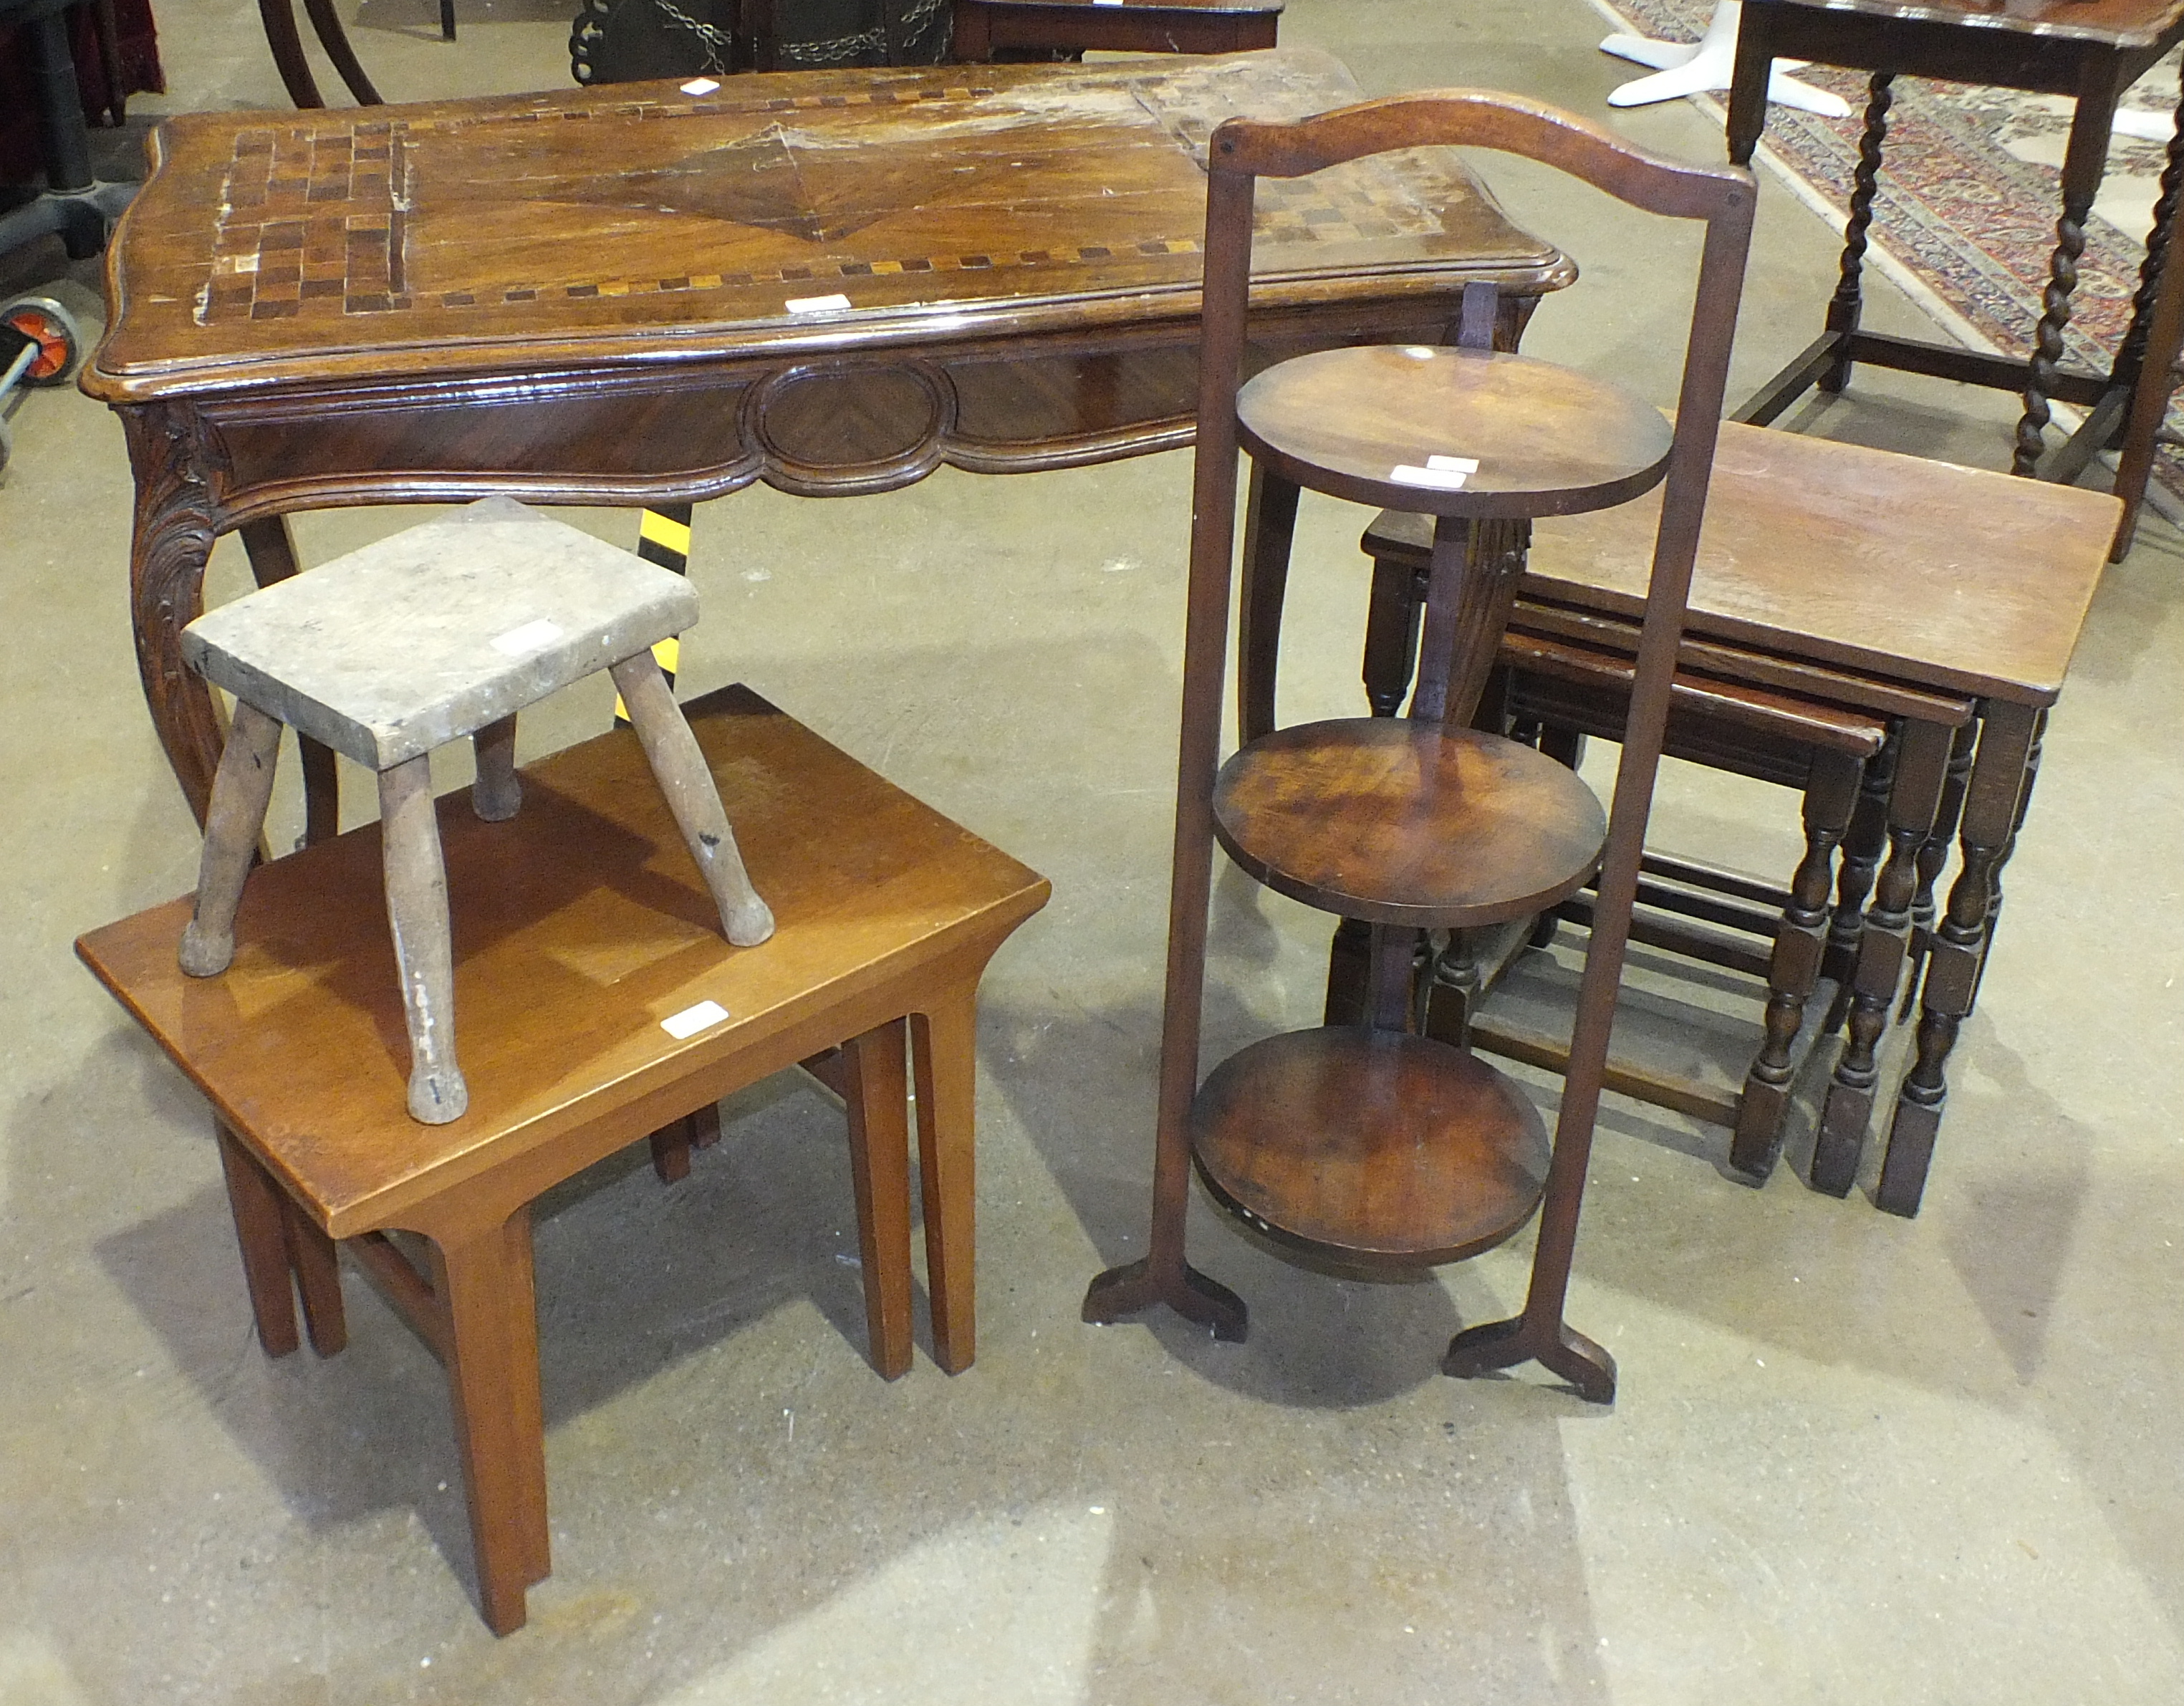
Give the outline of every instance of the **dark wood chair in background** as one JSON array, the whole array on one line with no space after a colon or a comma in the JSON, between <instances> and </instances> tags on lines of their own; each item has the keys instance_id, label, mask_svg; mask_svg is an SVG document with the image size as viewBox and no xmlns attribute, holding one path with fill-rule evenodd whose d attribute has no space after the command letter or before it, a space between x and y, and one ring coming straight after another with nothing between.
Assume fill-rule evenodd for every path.
<instances>
[{"instance_id":1,"label":"dark wood chair in background","mask_svg":"<svg viewBox=\"0 0 2184 1706\"><path fill-rule=\"evenodd\" d=\"M1184 1223L1190 1162L1218 1199L1274 1239L1344 1265L1414 1269L1490 1247L1546 1205L1524 1314L1459 1334L1442 1367L1467 1376L1536 1358L1595 1401L1613 1398L1613 1361L1563 1319L1577 1220L1653 780L1668 719L1679 629L1701 521L1754 200L1749 174L1661 160L1580 120L1511 97L1461 91L1389 98L1287 125L1230 120L1212 137L1190 609L1151 1244L1147 1257L1095 1280L1084 1313L1102 1321L1162 1302L1231 1337L1244 1331L1243 1305L1184 1263ZM1306 355L1240 381L1254 182L1330 170L1389 149L1433 145L1493 148L1544 162L1644 209L1706 225L1678 422L1608 383L1490 348L1496 305L1489 285L1467 291L1458 348L1368 347ZM1435 515L1419 681L1408 720L1347 719L1277 730L1248 744L1217 772L1239 443L1253 459L1243 554L1246 576L1279 576L1287 560L1300 488ZM1578 778L1533 749L1466 728L1493 666L1520 576L1532 520L1625 505L1666 481L1612 819ZM1520 920L1573 893L1598 868L1598 894L1568 1073L1552 1146L1524 1094L1467 1051L1416 1034L1412 970L1420 931ZM1281 893L1372 928L1368 1023L1280 1035L1250 1046L1197 1085L1212 845L1216 836L1243 869Z\"/></svg>"},{"instance_id":2,"label":"dark wood chair in background","mask_svg":"<svg viewBox=\"0 0 2184 1706\"><path fill-rule=\"evenodd\" d=\"M953 59L970 63L1028 54L1076 56L1088 50L1156 53L1219 53L1275 47L1282 0L953 0Z\"/></svg>"},{"instance_id":3,"label":"dark wood chair in background","mask_svg":"<svg viewBox=\"0 0 2184 1706\"><path fill-rule=\"evenodd\" d=\"M2060 365L2087 219L2103 175L2119 97L2184 38L2184 0L2018 0L2003 8L1987 0L1745 0L1726 127L1731 160L1748 163L1763 131L1771 63L1785 57L1872 73L1838 282L1820 337L1741 408L1735 418L1760 425L1774 421L1810 387L1841 391L1857 362L2023 393L2025 407L2016 435L2011 471L2069 483L2121 433L2125 456L2114 488L2133 517L2142 494L2158 413L2146 425L2128 413L2142 371L2167 396L2168 362L2148 362L2152 315L2184 185L2184 125L2173 132L2129 330L2107 375L2068 371ZM2043 309L2028 359L2011 358L1866 331L1860 326L1861 277L1896 78L1903 74L2064 97L2074 102L2072 126L2061 171L2061 209ZM2050 452L2044 440L2052 399L2086 409L2086 420L2066 443ZM2116 535L2116 556L2129 544L2127 527Z\"/></svg>"}]
</instances>

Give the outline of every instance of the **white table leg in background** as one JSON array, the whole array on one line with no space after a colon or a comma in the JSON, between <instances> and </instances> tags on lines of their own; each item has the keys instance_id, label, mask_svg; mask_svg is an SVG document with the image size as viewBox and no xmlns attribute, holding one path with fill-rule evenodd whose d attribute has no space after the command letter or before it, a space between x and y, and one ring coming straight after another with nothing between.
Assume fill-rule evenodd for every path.
<instances>
[{"instance_id":1,"label":"white table leg in background","mask_svg":"<svg viewBox=\"0 0 2184 1706\"><path fill-rule=\"evenodd\" d=\"M1622 85L1609 95L1609 104L1619 108L1650 104L1695 94L1725 91L1731 84L1741 6L1739 0L1719 0L1702 40L1696 45L1663 42L1618 33L1602 42L1602 51L1657 69L1654 75ZM1847 117L1851 110L1847 103L1834 94L1790 77L1778 65L1769 82L1769 100L1827 117Z\"/></svg>"}]
</instances>

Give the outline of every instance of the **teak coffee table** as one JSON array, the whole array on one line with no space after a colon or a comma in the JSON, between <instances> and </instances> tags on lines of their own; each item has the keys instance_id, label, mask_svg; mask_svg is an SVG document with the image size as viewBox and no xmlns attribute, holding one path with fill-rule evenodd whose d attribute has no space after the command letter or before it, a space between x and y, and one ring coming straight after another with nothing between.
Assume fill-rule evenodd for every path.
<instances>
[{"instance_id":1,"label":"teak coffee table","mask_svg":"<svg viewBox=\"0 0 2184 1706\"><path fill-rule=\"evenodd\" d=\"M504 825L478 821L460 793L440 800L471 1108L451 1124L423 1126L407 1116L407 1037L378 891L379 828L370 825L263 867L244 895L233 967L217 981L187 978L175 961L187 897L86 934L77 952L212 1102L259 1332L270 1354L297 1344L292 1270L315 1346L329 1354L345 1342L333 1246L343 1244L445 1363L467 1488L485 1619L499 1633L523 1624L526 1588L550 1570L529 1204L595 1161L785 1067L844 1044L872 1358L892 1379L911 1361L905 1028L914 1066L934 1357L952 1373L973 1357L973 1120L977 986L989 959L1050 894L1045 879L888 783L744 688L727 688L686 707L753 873L776 911L777 934L760 948L732 948L630 731L605 734L526 769L524 811ZM389 1231L428 1239L430 1263L417 1265Z\"/></svg>"},{"instance_id":2,"label":"teak coffee table","mask_svg":"<svg viewBox=\"0 0 2184 1706\"><path fill-rule=\"evenodd\" d=\"M363 110L186 115L154 134L152 170L109 253L110 328L81 382L124 416L137 488L131 597L142 675L164 746L201 819L220 740L210 700L178 655L214 535L241 528L261 580L293 571L282 514L339 505L469 499L501 493L536 502L632 505L713 498L760 479L795 493L846 495L904 487L944 463L978 472L1027 471L1097 462L1188 443L1192 432L1207 132L1233 112L1291 118L1357 100L1357 82L1325 53L1284 49L1229 57L1059 66L967 66L742 75L699 98L663 83ZM1339 170L1267 196L1260 212L1251 330L1259 360L1357 342L1440 343L1474 280L1500 286L1506 348L1538 298L1574 276L1557 249L1513 228L1453 153L1432 152Z\"/></svg>"}]
</instances>

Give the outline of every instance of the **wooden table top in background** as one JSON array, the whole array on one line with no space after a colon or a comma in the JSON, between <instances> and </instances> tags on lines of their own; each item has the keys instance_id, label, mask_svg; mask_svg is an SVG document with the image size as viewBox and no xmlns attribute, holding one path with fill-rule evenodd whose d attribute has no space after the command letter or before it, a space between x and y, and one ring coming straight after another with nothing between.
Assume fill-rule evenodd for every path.
<instances>
[{"instance_id":1,"label":"wooden table top in background","mask_svg":"<svg viewBox=\"0 0 2184 1706\"><path fill-rule=\"evenodd\" d=\"M82 382L92 395L118 404L343 373L382 378L760 350L919 344L1000 321L1022 331L1195 318L1206 135L1225 116L1299 117L1361 98L1346 69L1316 50L1279 49L1245 55L1063 66L957 66L736 77L700 98L665 83L367 109L183 115L154 133L153 170L109 252L112 325ZM1565 282L1570 270L1557 250L1513 227L1452 154L1435 151L1262 187L1258 265L1269 307L1351 291L1384 298L1407 275L1421 293L1446 293L1452 265L1533 295ZM847 308L797 313L789 301L839 295Z\"/></svg>"},{"instance_id":2,"label":"wooden table top in background","mask_svg":"<svg viewBox=\"0 0 2184 1706\"><path fill-rule=\"evenodd\" d=\"M1924 21L2026 34L2059 36L2129 47L2151 44L2184 14L2184 0L1775 0L1823 10L1842 11L1890 19Z\"/></svg>"}]
</instances>

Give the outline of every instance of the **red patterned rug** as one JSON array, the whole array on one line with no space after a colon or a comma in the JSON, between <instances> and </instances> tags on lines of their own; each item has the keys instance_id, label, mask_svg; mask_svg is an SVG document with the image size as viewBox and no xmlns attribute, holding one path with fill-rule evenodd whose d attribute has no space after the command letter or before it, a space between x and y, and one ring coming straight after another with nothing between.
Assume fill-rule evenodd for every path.
<instances>
[{"instance_id":1,"label":"red patterned rug","mask_svg":"<svg viewBox=\"0 0 2184 1706\"><path fill-rule=\"evenodd\" d=\"M1960 337L2014 354L2029 348L2048 277L2060 196L2057 168L2071 118L2069 101L1973 86L1900 77L1896 83L1873 231L1876 249ZM2065 340L2072 364L2104 370L2129 323L2144 254L2142 239L2165 154L2162 145L2117 138L2088 234ZM1843 96L1853 116L1833 120L1774 105L1764 140L1777 162L1840 221L1849 197L1865 98L1864 74L1815 66L1798 76ZM1695 42L1713 9L1712 0L1593 0L1599 10L1619 13L1639 34ZM2150 72L2126 98L2126 104L2169 113L2179 97L2175 60ZM2156 474L2170 492L2184 499L2184 458L2164 450ZM2172 406L2170 426L2184 429L2184 407Z\"/></svg>"}]
</instances>

